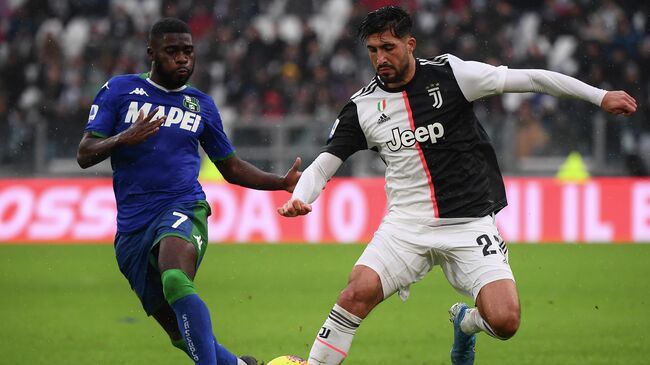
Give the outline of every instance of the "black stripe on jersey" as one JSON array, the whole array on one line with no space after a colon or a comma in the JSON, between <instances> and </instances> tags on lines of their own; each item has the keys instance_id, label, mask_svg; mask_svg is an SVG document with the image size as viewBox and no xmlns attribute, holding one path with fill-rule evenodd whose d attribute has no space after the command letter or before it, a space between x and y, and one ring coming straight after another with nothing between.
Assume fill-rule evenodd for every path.
<instances>
[{"instance_id":1,"label":"black stripe on jersey","mask_svg":"<svg viewBox=\"0 0 650 365\"><path fill-rule=\"evenodd\" d=\"M346 318L341 314L334 310L332 310L329 315L329 319L330 319L335 322L344 327L351 329L355 329L359 327L359 324L352 321L347 318Z\"/></svg>"},{"instance_id":2,"label":"black stripe on jersey","mask_svg":"<svg viewBox=\"0 0 650 365\"><path fill-rule=\"evenodd\" d=\"M358 92L356 93L350 98L351 100L359 97L373 93L377 87L377 80L373 79L369 84Z\"/></svg>"},{"instance_id":3,"label":"black stripe on jersey","mask_svg":"<svg viewBox=\"0 0 650 365\"><path fill-rule=\"evenodd\" d=\"M427 65L442 66L446 65L449 62L447 53L445 54L432 58L434 59L418 59L419 63L423 65Z\"/></svg>"},{"instance_id":4,"label":"black stripe on jersey","mask_svg":"<svg viewBox=\"0 0 650 365\"><path fill-rule=\"evenodd\" d=\"M365 135L362 130L359 121L357 110L357 104L350 100L343 108L337 118L337 121L323 151L335 155L344 161L353 154L358 151L368 149L368 144Z\"/></svg>"},{"instance_id":5,"label":"black stripe on jersey","mask_svg":"<svg viewBox=\"0 0 650 365\"><path fill-rule=\"evenodd\" d=\"M429 183L435 195L435 206L439 218L481 217L500 210L506 206L505 191L495 153L488 136L478 121L474 113L472 104L466 100L457 83L449 63L441 64L448 57L437 57L438 62L428 61L418 62L415 76L405 91L413 120L413 130L430 130L435 125L436 131L442 131L442 135L435 138L427 138L418 143L425 161L423 168L428 169ZM435 90L435 95L431 95L430 90Z\"/></svg>"}]
</instances>

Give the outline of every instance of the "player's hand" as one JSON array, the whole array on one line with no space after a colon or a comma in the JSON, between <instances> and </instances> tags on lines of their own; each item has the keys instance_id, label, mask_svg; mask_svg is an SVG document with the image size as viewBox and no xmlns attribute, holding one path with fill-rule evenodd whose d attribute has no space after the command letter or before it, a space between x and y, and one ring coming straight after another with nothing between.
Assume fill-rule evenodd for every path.
<instances>
[{"instance_id":1,"label":"player's hand","mask_svg":"<svg viewBox=\"0 0 650 365\"><path fill-rule=\"evenodd\" d=\"M293 165L285 175L283 178L284 179L283 184L285 190L292 193L302 173L299 170L301 163L301 158L297 157Z\"/></svg>"},{"instance_id":2,"label":"player's hand","mask_svg":"<svg viewBox=\"0 0 650 365\"><path fill-rule=\"evenodd\" d=\"M608 91L603 99L601 103L601 108L606 111L612 114L617 115L624 114L622 115L628 116L635 112L637 108L637 103L635 99L624 91Z\"/></svg>"},{"instance_id":3,"label":"player's hand","mask_svg":"<svg viewBox=\"0 0 650 365\"><path fill-rule=\"evenodd\" d=\"M159 131L161 126L166 121L166 116L163 116L152 121L152 119L159 109L158 106L145 117L141 109L136 120L129 128L119 134L119 140L120 144L132 145L141 143Z\"/></svg>"},{"instance_id":4,"label":"player's hand","mask_svg":"<svg viewBox=\"0 0 650 365\"><path fill-rule=\"evenodd\" d=\"M291 199L286 202L283 206L278 208L277 210L279 214L285 217L294 217L307 214L313 210L310 204L305 203L298 199Z\"/></svg>"}]
</instances>

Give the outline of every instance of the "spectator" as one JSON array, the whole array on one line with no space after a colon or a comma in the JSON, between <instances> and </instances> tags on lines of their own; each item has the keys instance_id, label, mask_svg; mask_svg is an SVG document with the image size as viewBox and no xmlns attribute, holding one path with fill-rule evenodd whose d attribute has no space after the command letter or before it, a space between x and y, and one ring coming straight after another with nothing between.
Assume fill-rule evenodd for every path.
<instances>
[{"instance_id":1,"label":"spectator","mask_svg":"<svg viewBox=\"0 0 650 365\"><path fill-rule=\"evenodd\" d=\"M194 34L198 62L204 65L191 81L212 94L239 118L252 120L300 115L309 120L327 121L335 118L334 114L353 92L363 87L371 72L365 63L366 50L355 41L354 34L333 34L334 30L355 27L318 27L314 21L330 2L288 0L284 2L222 0L181 1L175 0L142 0L135 6L125 0L100 0L46 2L28 0L0 3L0 131L8 131L12 141L27 141L34 134L32 121L43 119L56 131L56 139L49 142L54 156L66 155L66 141L78 138L75 128L66 129L62 123L84 123L87 101L112 74L139 73L148 68L141 50L150 21L161 16L176 16L188 21ZM595 86L632 90L640 103L641 116L650 113L650 21L647 3L635 1L558 1L456 0L452 1L414 0L336 0L350 5L350 10L337 19L355 25L366 11L388 4L400 5L416 13L415 30L422 55L453 53L463 58L491 63L542 68L556 66ZM592 146L592 120L599 111L580 107L565 108L562 103L550 107L542 98L533 98L521 104L522 110L507 111L500 98L492 98L484 121L498 151L508 151L514 134L543 136L554 141L570 138L588 154ZM623 133L628 133L609 118L608 153L621 154ZM37 102L38 118L17 106L31 85L43 96ZM542 144L536 148L515 147L522 154L563 154L562 144ZM638 146L641 136L650 133L649 121L640 117L630 124L632 143ZM300 35L287 40L285 33L274 34L288 13L300 29ZM504 123L509 114L516 118L536 116L539 121L518 131ZM0 146L6 164L18 153L7 153L9 142ZM484 107L479 101L475 106L479 114ZM334 35L335 42L324 41Z\"/></svg>"}]
</instances>

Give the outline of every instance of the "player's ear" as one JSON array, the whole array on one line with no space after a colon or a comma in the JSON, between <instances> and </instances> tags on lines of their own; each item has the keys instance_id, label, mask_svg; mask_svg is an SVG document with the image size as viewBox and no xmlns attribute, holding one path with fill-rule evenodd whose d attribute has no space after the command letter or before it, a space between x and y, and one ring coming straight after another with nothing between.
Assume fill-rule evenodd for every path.
<instances>
[{"instance_id":1,"label":"player's ear","mask_svg":"<svg viewBox=\"0 0 650 365\"><path fill-rule=\"evenodd\" d=\"M414 51L416 47L416 40L414 37L410 36L409 36L407 40L407 49L410 55L411 54L414 52Z\"/></svg>"},{"instance_id":2,"label":"player's ear","mask_svg":"<svg viewBox=\"0 0 650 365\"><path fill-rule=\"evenodd\" d=\"M150 61L152 61L154 57L152 56L154 56L154 52L151 46L148 46L146 51L147 53L147 55Z\"/></svg>"}]
</instances>

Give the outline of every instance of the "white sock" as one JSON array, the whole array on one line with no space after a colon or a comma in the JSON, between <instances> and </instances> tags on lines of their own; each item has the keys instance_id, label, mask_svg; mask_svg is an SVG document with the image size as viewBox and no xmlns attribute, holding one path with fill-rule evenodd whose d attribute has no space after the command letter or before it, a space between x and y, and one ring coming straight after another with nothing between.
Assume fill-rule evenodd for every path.
<instances>
[{"instance_id":1,"label":"white sock","mask_svg":"<svg viewBox=\"0 0 650 365\"><path fill-rule=\"evenodd\" d=\"M308 362L311 365L338 365L346 358L356 331L360 324L362 319L349 312L337 304L335 304L328 317L318 333L310 352Z\"/></svg>"},{"instance_id":2,"label":"white sock","mask_svg":"<svg viewBox=\"0 0 650 365\"><path fill-rule=\"evenodd\" d=\"M486 321L482 317L478 309L476 308L472 308L467 310L463 319L460 325L461 329L465 334L470 335L483 331L492 337L503 340L503 338L496 335L495 333Z\"/></svg>"}]
</instances>

